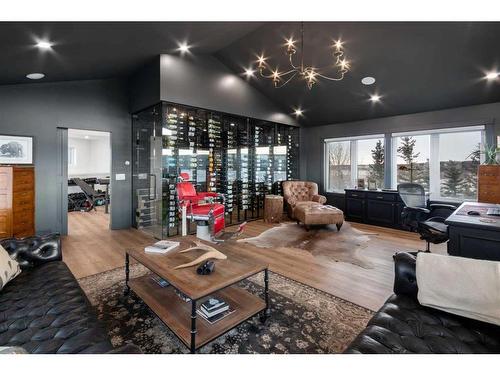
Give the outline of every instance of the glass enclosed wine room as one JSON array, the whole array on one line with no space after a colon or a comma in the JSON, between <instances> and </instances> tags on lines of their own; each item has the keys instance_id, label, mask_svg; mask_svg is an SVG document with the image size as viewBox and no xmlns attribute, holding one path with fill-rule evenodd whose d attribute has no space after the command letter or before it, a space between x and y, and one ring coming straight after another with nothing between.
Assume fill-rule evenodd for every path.
<instances>
[{"instance_id":1,"label":"glass enclosed wine room","mask_svg":"<svg viewBox=\"0 0 500 375\"><path fill-rule=\"evenodd\" d=\"M263 217L264 195L269 194L281 194L281 181L299 178L299 127L280 124L191 107L163 102L133 115L133 202L135 227L147 232L160 239L180 234L180 221L176 191L176 185L180 172L187 172L198 192L209 191L224 194L226 205L226 226ZM195 232L195 223L190 223L190 231Z\"/></svg>"}]
</instances>

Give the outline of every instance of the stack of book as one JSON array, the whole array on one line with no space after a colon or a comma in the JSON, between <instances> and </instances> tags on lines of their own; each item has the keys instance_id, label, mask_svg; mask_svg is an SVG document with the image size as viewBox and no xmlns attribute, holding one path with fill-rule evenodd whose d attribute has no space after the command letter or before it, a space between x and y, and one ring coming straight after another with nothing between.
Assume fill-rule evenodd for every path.
<instances>
[{"instance_id":1,"label":"stack of book","mask_svg":"<svg viewBox=\"0 0 500 375\"><path fill-rule=\"evenodd\" d=\"M231 314L234 310L226 302L219 298L215 297L211 297L202 303L197 311L199 315L209 322L209 323L213 324Z\"/></svg>"}]
</instances>

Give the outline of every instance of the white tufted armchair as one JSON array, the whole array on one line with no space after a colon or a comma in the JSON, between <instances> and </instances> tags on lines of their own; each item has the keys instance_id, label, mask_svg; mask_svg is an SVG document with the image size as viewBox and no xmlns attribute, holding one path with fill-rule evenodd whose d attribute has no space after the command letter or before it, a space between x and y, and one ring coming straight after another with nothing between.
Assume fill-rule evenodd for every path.
<instances>
[{"instance_id":1,"label":"white tufted armchair","mask_svg":"<svg viewBox=\"0 0 500 375\"><path fill-rule=\"evenodd\" d=\"M318 186L316 183L307 181L283 181L283 190L285 203L289 217L295 219L294 211L297 206L308 205L322 205L326 203L326 197L318 194Z\"/></svg>"}]
</instances>

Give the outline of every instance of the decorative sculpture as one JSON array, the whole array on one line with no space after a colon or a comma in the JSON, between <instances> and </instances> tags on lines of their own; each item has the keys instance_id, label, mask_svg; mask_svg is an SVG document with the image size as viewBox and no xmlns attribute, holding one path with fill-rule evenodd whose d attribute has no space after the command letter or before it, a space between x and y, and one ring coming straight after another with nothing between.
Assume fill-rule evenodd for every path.
<instances>
[{"instance_id":1,"label":"decorative sculpture","mask_svg":"<svg viewBox=\"0 0 500 375\"><path fill-rule=\"evenodd\" d=\"M213 247L202 243L198 241L193 241L196 245L184 250L180 251L180 253L183 253L198 249L206 251L206 252L194 260L188 263L183 264L176 267L173 269L180 269L194 266L199 264L210 259L217 259L222 260L227 259L227 256Z\"/></svg>"}]
</instances>

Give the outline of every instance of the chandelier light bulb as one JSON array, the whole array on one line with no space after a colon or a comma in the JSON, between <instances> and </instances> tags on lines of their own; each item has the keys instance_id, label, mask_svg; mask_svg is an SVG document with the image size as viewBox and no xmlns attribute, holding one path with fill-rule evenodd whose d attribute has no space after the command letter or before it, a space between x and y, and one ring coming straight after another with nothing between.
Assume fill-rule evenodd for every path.
<instances>
[{"instance_id":1,"label":"chandelier light bulb","mask_svg":"<svg viewBox=\"0 0 500 375\"><path fill-rule=\"evenodd\" d=\"M298 108L294 110L294 114L298 117L298 116L302 116L303 112L300 108Z\"/></svg>"},{"instance_id":2,"label":"chandelier light bulb","mask_svg":"<svg viewBox=\"0 0 500 375\"><path fill-rule=\"evenodd\" d=\"M381 98L381 96L377 94L373 94L372 96L371 94L370 101L374 103L376 102L379 102Z\"/></svg>"},{"instance_id":3,"label":"chandelier light bulb","mask_svg":"<svg viewBox=\"0 0 500 375\"><path fill-rule=\"evenodd\" d=\"M338 51L342 49L343 42L339 39L340 40L335 41L334 47L338 50Z\"/></svg>"},{"instance_id":4,"label":"chandelier light bulb","mask_svg":"<svg viewBox=\"0 0 500 375\"><path fill-rule=\"evenodd\" d=\"M249 77L253 76L255 71L253 69L249 68L248 68L246 69L245 70L245 74L248 78Z\"/></svg>"}]
</instances>

